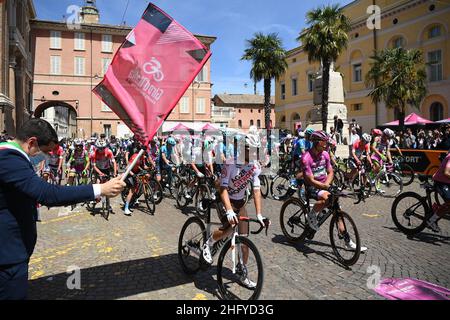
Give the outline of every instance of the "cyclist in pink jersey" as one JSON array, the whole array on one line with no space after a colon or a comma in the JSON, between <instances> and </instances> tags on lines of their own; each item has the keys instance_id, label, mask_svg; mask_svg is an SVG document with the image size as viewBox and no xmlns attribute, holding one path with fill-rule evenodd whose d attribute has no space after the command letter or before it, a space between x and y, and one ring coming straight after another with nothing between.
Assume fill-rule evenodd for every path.
<instances>
[{"instance_id":1,"label":"cyclist in pink jersey","mask_svg":"<svg viewBox=\"0 0 450 320\"><path fill-rule=\"evenodd\" d=\"M302 158L303 175L306 183L306 190L309 196L317 201L307 217L311 228L317 231L318 230L317 221L317 214L323 210L326 206L326 203L330 194L327 190L329 189L333 180L334 174L329 154L325 150L329 139L327 134L322 131L316 131L311 135L310 139L313 143L313 147L304 154Z\"/></svg>"},{"instance_id":2,"label":"cyclist in pink jersey","mask_svg":"<svg viewBox=\"0 0 450 320\"><path fill-rule=\"evenodd\" d=\"M306 185L306 189L308 197L317 200L313 207L306 216L310 228L317 232L319 228L317 219L317 215L329 205L328 200L330 193L328 191L334 178L334 174L329 154L325 151L329 138L325 131L316 131L311 135L310 140L313 144L313 146L302 158L303 172ZM356 244L351 240L349 235L346 231L343 221L339 220L338 225L339 230L346 241L346 248L349 250L353 250L356 248ZM361 247L361 252L368 249L365 247Z\"/></svg>"},{"instance_id":3,"label":"cyclist in pink jersey","mask_svg":"<svg viewBox=\"0 0 450 320\"><path fill-rule=\"evenodd\" d=\"M440 232L440 228L437 224L437 220L443 217L445 214L450 212L450 151L442 162L437 172L434 174L433 179L435 181L435 185L436 189L440 194L443 198L445 202L442 206L437 206L437 205L433 208L435 213L427 222L427 225L435 232Z\"/></svg>"}]
</instances>

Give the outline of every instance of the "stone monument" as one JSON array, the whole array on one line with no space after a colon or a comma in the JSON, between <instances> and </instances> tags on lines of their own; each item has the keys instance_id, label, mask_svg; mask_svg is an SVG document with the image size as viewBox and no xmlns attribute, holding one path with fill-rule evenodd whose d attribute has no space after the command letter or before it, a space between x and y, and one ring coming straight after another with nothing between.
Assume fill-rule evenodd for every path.
<instances>
[{"instance_id":1,"label":"stone monument","mask_svg":"<svg viewBox=\"0 0 450 320\"><path fill-rule=\"evenodd\" d=\"M343 139L344 143L348 143L349 139L349 127L347 117L347 108L344 103L344 94L342 77L340 73L334 71L334 63L332 63L330 67L329 92L328 107L327 133L329 133L331 127L334 127L334 117L337 115L343 122ZM322 95L322 72L321 69L318 73L314 82L314 97L313 101L314 105L308 113L306 126L311 127L316 130L322 130L322 117L321 113Z\"/></svg>"}]
</instances>

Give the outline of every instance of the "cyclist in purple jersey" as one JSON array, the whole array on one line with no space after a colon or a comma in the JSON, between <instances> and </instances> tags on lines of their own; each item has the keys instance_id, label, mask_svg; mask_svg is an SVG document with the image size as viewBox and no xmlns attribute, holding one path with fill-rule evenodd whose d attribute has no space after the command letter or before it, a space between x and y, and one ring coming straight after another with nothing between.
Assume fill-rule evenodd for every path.
<instances>
[{"instance_id":1,"label":"cyclist in purple jersey","mask_svg":"<svg viewBox=\"0 0 450 320\"><path fill-rule=\"evenodd\" d=\"M303 170L307 193L310 198L317 200L313 207L306 216L309 226L316 232L319 228L317 219L317 215L329 205L328 200L331 193L327 191L330 187L334 177L334 174L329 154L324 150L326 150L329 138L326 132L322 131L316 131L311 136L311 141L313 142L313 146L302 158ZM347 234L348 240L346 247L350 250L354 250L356 245ZM345 238L346 229L341 219L338 223L339 230ZM368 249L365 247L361 247L361 252Z\"/></svg>"}]
</instances>

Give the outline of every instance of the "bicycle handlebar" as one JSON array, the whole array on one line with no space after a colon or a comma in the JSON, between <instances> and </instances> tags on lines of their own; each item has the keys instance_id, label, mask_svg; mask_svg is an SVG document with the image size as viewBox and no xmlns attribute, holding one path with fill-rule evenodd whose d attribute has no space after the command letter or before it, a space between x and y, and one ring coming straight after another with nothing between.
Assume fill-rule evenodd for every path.
<instances>
[{"instance_id":1,"label":"bicycle handlebar","mask_svg":"<svg viewBox=\"0 0 450 320\"><path fill-rule=\"evenodd\" d=\"M245 221L249 223L251 222L255 222L260 226L258 230L256 231L250 231L251 234L257 234L261 233L262 230L265 229L266 237L268 234L268 229L270 224L270 220L268 218L264 218L263 220L264 222L264 226L262 225L258 219L254 219L246 217L239 217L240 222L241 221Z\"/></svg>"},{"instance_id":2,"label":"bicycle handlebar","mask_svg":"<svg viewBox=\"0 0 450 320\"><path fill-rule=\"evenodd\" d=\"M365 192L361 189L356 193L345 193L340 190L339 189L338 187L334 186L330 186L329 190L328 188L328 192L330 192L333 197L337 198L341 197L348 198L353 198L350 196L355 195L357 196L357 201L353 203L355 204L358 204L362 202L365 202L366 197Z\"/></svg>"}]
</instances>

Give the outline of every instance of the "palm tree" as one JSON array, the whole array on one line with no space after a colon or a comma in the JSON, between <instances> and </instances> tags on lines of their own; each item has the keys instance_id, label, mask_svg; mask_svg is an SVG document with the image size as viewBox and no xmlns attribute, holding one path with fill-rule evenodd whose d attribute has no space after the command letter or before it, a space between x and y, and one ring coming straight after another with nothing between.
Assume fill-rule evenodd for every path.
<instances>
[{"instance_id":1,"label":"palm tree","mask_svg":"<svg viewBox=\"0 0 450 320\"><path fill-rule=\"evenodd\" d=\"M375 53L371 58L373 60L370 71L366 74L366 84L374 89L368 94L374 103L385 102L387 108L396 108L400 114L399 125L402 131L404 128L404 122L406 107L408 104L417 108L427 93L426 84L426 71L422 51L415 49L407 50L401 48L387 49Z\"/></svg>"},{"instance_id":2,"label":"palm tree","mask_svg":"<svg viewBox=\"0 0 450 320\"><path fill-rule=\"evenodd\" d=\"M287 68L286 56L286 52L282 45L282 41L276 33L265 35L262 33L256 33L252 39L246 41L247 45L241 60L245 60L252 61L252 68L249 75L254 82L256 92L256 83L264 79L264 97L265 125L266 129L269 129L270 125L271 105L271 82L273 78L278 79L284 74Z\"/></svg>"},{"instance_id":3,"label":"palm tree","mask_svg":"<svg viewBox=\"0 0 450 320\"><path fill-rule=\"evenodd\" d=\"M330 68L331 64L336 61L340 53L347 48L348 40L348 32L350 29L350 21L342 12L338 5L326 6L307 12L307 20L308 28L303 30L296 40L301 42L301 47L308 55L309 62L322 62L322 108L321 110L323 130L326 131L328 118L328 104Z\"/></svg>"}]
</instances>

